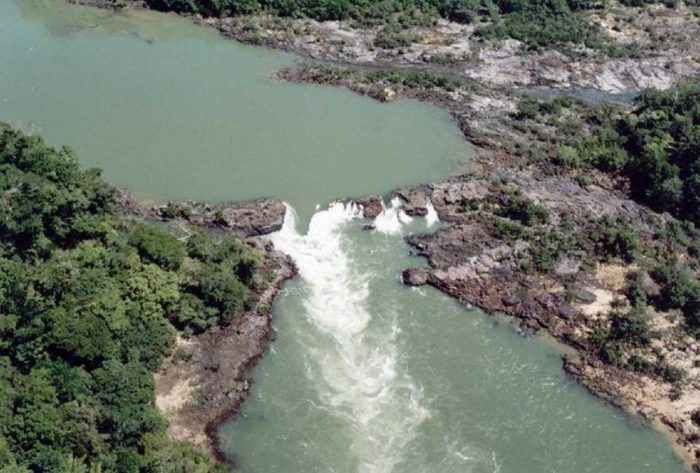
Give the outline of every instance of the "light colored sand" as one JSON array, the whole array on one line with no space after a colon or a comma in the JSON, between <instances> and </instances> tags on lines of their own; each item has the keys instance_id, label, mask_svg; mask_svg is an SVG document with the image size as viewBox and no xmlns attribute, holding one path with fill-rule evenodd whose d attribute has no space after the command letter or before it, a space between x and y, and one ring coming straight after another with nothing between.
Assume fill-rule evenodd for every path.
<instances>
[{"instance_id":1,"label":"light colored sand","mask_svg":"<svg viewBox=\"0 0 700 473\"><path fill-rule=\"evenodd\" d=\"M194 389L189 379L185 379L183 380L178 380L166 390L157 393L156 398L156 405L161 412L167 416L167 415L180 410L191 400ZM159 375L156 375L156 385L162 385L159 381Z\"/></svg>"}]
</instances>

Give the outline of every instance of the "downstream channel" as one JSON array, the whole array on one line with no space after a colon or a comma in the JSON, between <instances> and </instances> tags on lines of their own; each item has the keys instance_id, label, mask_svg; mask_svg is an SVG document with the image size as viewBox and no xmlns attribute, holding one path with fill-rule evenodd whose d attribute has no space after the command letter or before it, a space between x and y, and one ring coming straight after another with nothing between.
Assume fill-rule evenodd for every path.
<instances>
[{"instance_id":1,"label":"downstream channel","mask_svg":"<svg viewBox=\"0 0 700 473\"><path fill-rule=\"evenodd\" d=\"M301 276L287 285L275 304L274 321L278 337L254 373L253 391L241 414L221 429L225 450L246 473L677 473L684 472L663 435L592 397L563 374L558 348L537 337L523 337L509 322L459 307L454 301L428 287L413 291L400 284L401 269L423 263L410 255L402 237L412 232L434 231L440 224L435 218L410 220L389 202L374 232L363 231L357 207L330 203L336 198L387 192L398 186L439 179L460 171L474 152L445 113L420 103L399 100L386 106L339 89L281 83L271 80L272 71L296 60L292 56L238 44L175 16L144 12L121 15L51 0L0 0L0 119L46 136L51 145L73 145L85 165L102 167L107 180L153 197L232 200L271 196L282 198L290 205L284 229L270 238L297 261Z\"/></svg>"}]
</instances>

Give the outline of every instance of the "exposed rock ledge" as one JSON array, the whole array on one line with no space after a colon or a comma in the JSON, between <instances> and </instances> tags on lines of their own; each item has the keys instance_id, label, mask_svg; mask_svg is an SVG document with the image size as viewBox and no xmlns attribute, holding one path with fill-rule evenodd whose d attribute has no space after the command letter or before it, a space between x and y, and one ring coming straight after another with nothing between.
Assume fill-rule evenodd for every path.
<instances>
[{"instance_id":1,"label":"exposed rock ledge","mask_svg":"<svg viewBox=\"0 0 700 473\"><path fill-rule=\"evenodd\" d=\"M632 8L615 3L605 12L590 11L591 21L597 23L606 34L623 44L639 44L644 52L641 57L619 58L581 47L567 54L557 51L529 52L518 40L486 41L475 33L475 25L464 25L440 19L435 25L407 27L406 32L417 39L409 44L390 48L377 46L376 41L381 32L381 27L359 27L350 21L332 21L320 22L309 19L277 18L265 15L245 15L228 18L210 18L192 17L197 23L217 28L222 34L240 41L293 52L304 57L344 64L425 68L475 80L490 88L505 90L515 87L545 86L555 88L589 88L616 93L649 88L667 89L679 80L697 74L700 69L700 43L696 40L699 30L691 9L680 5L676 8ZM126 5L138 8L147 7L141 0L125 0L117 3L107 0L70 0L75 3L118 9Z\"/></svg>"},{"instance_id":2,"label":"exposed rock ledge","mask_svg":"<svg viewBox=\"0 0 700 473\"><path fill-rule=\"evenodd\" d=\"M391 48L376 47L375 42L382 28L360 28L347 21L318 22L306 19L296 19L279 22L273 18L262 16L198 19L200 23L216 27L222 34L243 41L291 51L306 57L339 63L376 66L424 67L475 80L489 87L500 88L543 86L558 88L591 88L614 93L650 88L667 89L681 78L695 74L700 67L700 49L697 42L698 27L688 9L660 9L654 14L634 8L618 8L617 15L635 19L627 22L616 22L612 13L601 18L591 13L592 21L601 24L603 30L623 44L636 41L644 47L652 45L655 32L674 31L674 36L666 44L641 58L613 58L582 47L573 55L551 50L537 53L526 52L523 44L518 40L486 41L474 34L475 26L439 20L435 26L406 28L417 38L412 44Z\"/></svg>"},{"instance_id":3,"label":"exposed rock ledge","mask_svg":"<svg viewBox=\"0 0 700 473\"><path fill-rule=\"evenodd\" d=\"M454 297L467 306L476 306L489 313L501 313L517 317L524 326L536 330L545 330L558 340L576 349L580 357L566 359L565 369L596 395L648 420L672 436L677 451L686 464L700 471L697 463L700 456L700 430L690 417L700 404L700 369L695 361L700 354L700 344L681 329L679 319L652 310L654 328L665 335L654 347L670 365L688 372L680 393L674 391L678 386L653 376L600 362L590 336L608 313L615 298L623 296L632 267L621 262L606 263L591 256L593 249L562 255L549 272L526 271L519 262L528 256L530 242L526 240L499 235L493 224L500 219L478 204L499 194L499 183L508 182L508 186L519 189L522 196L548 209L550 213L550 228L558 229L564 220L573 225L571 235L586 235L592 231L591 224L603 215L621 218L633 224L642 245L664 245L665 241L654 240L654 229L671 217L660 215L629 200L622 194L594 185L584 188L566 176L548 176L531 169L517 170L507 158L501 159L490 158L480 171L433 185L430 198L441 220L451 225L432 234L410 236L407 241L429 262L429 268L409 268L403 272L403 283L416 286L428 284Z\"/></svg>"},{"instance_id":4,"label":"exposed rock ledge","mask_svg":"<svg viewBox=\"0 0 700 473\"><path fill-rule=\"evenodd\" d=\"M159 202L140 199L127 190L121 190L119 201L122 213L152 220L166 220L180 219L191 225L222 229L240 238L244 238L268 234L281 229L283 224L286 207L282 201L275 199L260 199L252 201L237 202L232 204L191 201L183 202L177 201Z\"/></svg>"}]
</instances>

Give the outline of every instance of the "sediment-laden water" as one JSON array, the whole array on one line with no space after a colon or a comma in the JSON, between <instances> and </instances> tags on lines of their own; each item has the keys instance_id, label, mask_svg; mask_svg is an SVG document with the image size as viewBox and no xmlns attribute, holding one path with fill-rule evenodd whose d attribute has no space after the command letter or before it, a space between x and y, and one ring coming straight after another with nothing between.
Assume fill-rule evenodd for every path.
<instances>
[{"instance_id":1,"label":"sediment-laden water","mask_svg":"<svg viewBox=\"0 0 700 473\"><path fill-rule=\"evenodd\" d=\"M142 12L124 15L69 5L60 0L0 0L0 119L44 134L52 144L72 144L86 165L103 167L106 179L155 197L231 200L267 196L283 197L291 206L284 229L271 237L277 246L295 258L301 274L285 288L275 307L276 342L254 373L254 388L239 418L221 428L225 450L247 473L638 473L673 473L683 471L663 436L590 396L564 376L557 349L537 338L521 336L509 323L458 307L454 301L428 288L412 290L401 285L400 270L422 262L410 256L402 237L409 232L434 230L439 224L433 211L427 219L409 219L392 202L376 222L376 232L363 231L357 207L329 203L333 198L386 192L401 185L438 179L458 171L472 151L444 112L415 102L400 100L386 106L338 89L277 83L269 78L272 71L293 61L294 57L222 40L216 33L170 15Z\"/></svg>"}]
</instances>

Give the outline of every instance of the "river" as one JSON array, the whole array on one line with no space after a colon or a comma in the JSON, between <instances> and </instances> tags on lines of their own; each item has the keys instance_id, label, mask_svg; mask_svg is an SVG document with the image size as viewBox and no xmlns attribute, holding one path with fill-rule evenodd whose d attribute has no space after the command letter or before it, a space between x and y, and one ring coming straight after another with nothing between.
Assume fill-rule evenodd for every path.
<instances>
[{"instance_id":1,"label":"river","mask_svg":"<svg viewBox=\"0 0 700 473\"><path fill-rule=\"evenodd\" d=\"M272 71L296 60L291 56L222 40L215 32L171 15L142 12L118 15L52 0L0 0L0 119L45 135L51 144L71 143L86 166L100 166L109 181L155 197L233 200L275 195L291 204L283 229L270 238L297 261L301 276L287 285L275 304L274 322L278 337L254 373L253 391L240 416L221 427L225 450L246 473L638 473L684 472L663 435L592 397L562 373L559 348L539 337L525 337L508 321L459 307L453 300L429 288L408 289L399 282L401 269L425 263L411 255L402 237L412 232L433 231L441 224L434 219L409 219L389 202L373 233L361 230L364 223L354 205L329 204L334 198L386 192L397 186L438 179L460 171L474 152L445 113L423 104L401 100L385 105L333 88L279 83L269 78Z\"/></svg>"}]
</instances>

